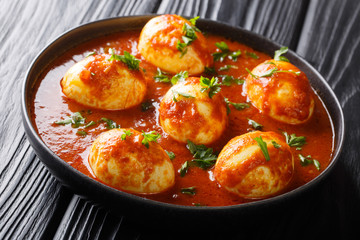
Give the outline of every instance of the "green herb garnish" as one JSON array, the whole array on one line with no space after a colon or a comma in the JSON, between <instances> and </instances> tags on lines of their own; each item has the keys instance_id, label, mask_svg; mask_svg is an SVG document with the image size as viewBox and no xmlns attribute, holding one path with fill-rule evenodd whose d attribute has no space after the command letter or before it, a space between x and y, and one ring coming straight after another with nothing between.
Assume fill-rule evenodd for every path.
<instances>
[{"instance_id":1,"label":"green herb garnish","mask_svg":"<svg viewBox=\"0 0 360 240\"><path fill-rule=\"evenodd\" d=\"M59 121L55 122L55 124L62 125L72 124L70 125L74 128L78 128L80 126L85 124L85 119L81 114L80 112L76 112L74 113L66 119Z\"/></svg>"},{"instance_id":2,"label":"green herb garnish","mask_svg":"<svg viewBox=\"0 0 360 240\"><path fill-rule=\"evenodd\" d=\"M120 124L119 126L117 123L110 119L102 117L100 121L105 122L106 124L106 128L109 129L120 128Z\"/></svg>"},{"instance_id":3,"label":"green herb garnish","mask_svg":"<svg viewBox=\"0 0 360 240\"><path fill-rule=\"evenodd\" d=\"M246 56L249 57L253 58L254 59L259 59L259 57L256 53L252 52L249 52L245 51Z\"/></svg>"},{"instance_id":4,"label":"green herb garnish","mask_svg":"<svg viewBox=\"0 0 360 240\"><path fill-rule=\"evenodd\" d=\"M200 92L204 92L208 90L209 90L208 96L211 98L217 93L220 92L221 88L217 78L213 77L211 79L201 76L200 79L200 85L204 88L201 88Z\"/></svg>"},{"instance_id":5,"label":"green herb garnish","mask_svg":"<svg viewBox=\"0 0 360 240\"><path fill-rule=\"evenodd\" d=\"M237 103L229 101L228 98L224 98L224 100L226 104L227 110L228 115L231 111L229 106L232 105L235 109L240 111L241 110L246 109L244 108L248 108L251 106L247 103Z\"/></svg>"},{"instance_id":6,"label":"green herb garnish","mask_svg":"<svg viewBox=\"0 0 360 240\"><path fill-rule=\"evenodd\" d=\"M271 141L271 142L274 147L278 149L279 148L282 146L279 144L274 140Z\"/></svg>"},{"instance_id":7,"label":"green herb garnish","mask_svg":"<svg viewBox=\"0 0 360 240\"><path fill-rule=\"evenodd\" d=\"M155 108L152 101L150 100L146 101L141 104L141 111L144 112L152 108Z\"/></svg>"},{"instance_id":8,"label":"green herb garnish","mask_svg":"<svg viewBox=\"0 0 360 240\"><path fill-rule=\"evenodd\" d=\"M305 143L306 145L306 137L302 136L297 137L296 134L291 134L290 136L287 132L283 132L284 135L286 139L287 144L291 147L302 147Z\"/></svg>"},{"instance_id":9,"label":"green herb garnish","mask_svg":"<svg viewBox=\"0 0 360 240\"><path fill-rule=\"evenodd\" d=\"M175 159L176 156L175 155L173 152L165 150L165 151L169 157L171 161L172 160Z\"/></svg>"},{"instance_id":10,"label":"green herb garnish","mask_svg":"<svg viewBox=\"0 0 360 240\"><path fill-rule=\"evenodd\" d=\"M147 148L149 148L149 142L157 142L157 138L158 140L161 136L161 135L154 131L148 132L146 132L142 131L142 136L144 137L142 141L142 144Z\"/></svg>"},{"instance_id":11,"label":"green herb garnish","mask_svg":"<svg viewBox=\"0 0 360 240\"><path fill-rule=\"evenodd\" d=\"M135 57L128 52L126 51L124 51L124 55L119 55L115 54L114 50L110 48L109 51L109 52L111 55L111 56L108 60L108 61L112 61L115 60L120 61L126 64L130 70L139 70L139 66L140 60L135 58Z\"/></svg>"},{"instance_id":12,"label":"green herb garnish","mask_svg":"<svg viewBox=\"0 0 360 240\"><path fill-rule=\"evenodd\" d=\"M196 20L200 17L195 17L189 20L191 24L190 26L188 23L184 23L183 28L182 26L182 31L184 35L182 37L182 43L179 39L177 42L177 49L181 52L181 56L179 57L183 57L187 52L187 46L188 46L194 41L197 39L196 32L200 32L200 30L195 26L196 22Z\"/></svg>"},{"instance_id":13,"label":"green herb garnish","mask_svg":"<svg viewBox=\"0 0 360 240\"><path fill-rule=\"evenodd\" d=\"M261 150L267 162L268 160L269 162L270 158L267 147L267 143L263 141L262 137L260 135L259 137L255 137L254 139L257 143Z\"/></svg>"},{"instance_id":14,"label":"green herb garnish","mask_svg":"<svg viewBox=\"0 0 360 240\"><path fill-rule=\"evenodd\" d=\"M257 123L257 122L253 120L248 118L248 124L252 126L255 130L261 130L263 127L263 125L259 123Z\"/></svg>"},{"instance_id":15,"label":"green herb garnish","mask_svg":"<svg viewBox=\"0 0 360 240\"><path fill-rule=\"evenodd\" d=\"M187 147L189 150L193 155L193 160L191 160L191 165L195 164L194 165L203 169L207 169L211 167L216 163L217 157L214 153L213 155L213 150L212 148L208 148L204 145L197 145L192 142L189 140L187 140L188 144L187 143Z\"/></svg>"},{"instance_id":16,"label":"green herb garnish","mask_svg":"<svg viewBox=\"0 0 360 240\"><path fill-rule=\"evenodd\" d=\"M157 68L157 74L152 78L154 78L156 82L170 82L170 80L168 76L168 73L164 72L162 72L160 68Z\"/></svg>"},{"instance_id":17,"label":"green herb garnish","mask_svg":"<svg viewBox=\"0 0 360 240\"><path fill-rule=\"evenodd\" d=\"M192 195L192 196L196 194L196 188L194 185L193 187L183 188L181 188L180 192L183 194Z\"/></svg>"},{"instance_id":18,"label":"green herb garnish","mask_svg":"<svg viewBox=\"0 0 360 240\"><path fill-rule=\"evenodd\" d=\"M212 54L213 56L214 61L218 61L223 62L223 60L227 57L234 61L237 61L237 58L241 55L241 51L240 50L234 51L230 51L228 46L225 42L221 41L223 42L216 42L215 44L218 49L220 49L220 52L216 52Z\"/></svg>"},{"instance_id":19,"label":"green herb garnish","mask_svg":"<svg viewBox=\"0 0 360 240\"><path fill-rule=\"evenodd\" d=\"M97 124L95 123L97 122L91 121L85 125L84 128L86 128L90 127Z\"/></svg>"},{"instance_id":20,"label":"green herb garnish","mask_svg":"<svg viewBox=\"0 0 360 240\"><path fill-rule=\"evenodd\" d=\"M195 97L187 93L181 92L174 90L172 90L173 94L173 101L176 102L178 101L175 95L177 94L178 95L182 96L186 98L193 98Z\"/></svg>"},{"instance_id":21,"label":"green herb garnish","mask_svg":"<svg viewBox=\"0 0 360 240\"><path fill-rule=\"evenodd\" d=\"M79 130L75 133L78 135L84 137L87 135L87 132L83 130Z\"/></svg>"},{"instance_id":22,"label":"green herb garnish","mask_svg":"<svg viewBox=\"0 0 360 240\"><path fill-rule=\"evenodd\" d=\"M311 164L313 164L318 171L320 171L320 166L321 168L319 161L315 159L312 159L311 155L306 156L306 157L301 154L297 155L299 156L301 166L307 166Z\"/></svg>"},{"instance_id":23,"label":"green herb garnish","mask_svg":"<svg viewBox=\"0 0 360 240\"><path fill-rule=\"evenodd\" d=\"M234 65L226 65L224 66L219 68L218 71L226 71L232 68L234 69L238 69L238 67Z\"/></svg>"},{"instance_id":24,"label":"green herb garnish","mask_svg":"<svg viewBox=\"0 0 360 240\"><path fill-rule=\"evenodd\" d=\"M236 79L232 76L228 75L219 75L219 77L221 77L222 81L221 79L221 84L227 86L231 86L233 84L241 85L244 84L245 80L241 79Z\"/></svg>"},{"instance_id":25,"label":"green herb garnish","mask_svg":"<svg viewBox=\"0 0 360 240\"><path fill-rule=\"evenodd\" d=\"M273 74L278 73L292 73L298 76L301 74L301 71L295 71L297 72L290 70L279 70L275 65L275 68L270 69L266 71L266 72L261 75L257 75L253 74L248 68L244 69L254 78L271 77ZM268 64L270 64L273 62L268 62Z\"/></svg>"},{"instance_id":26,"label":"green herb garnish","mask_svg":"<svg viewBox=\"0 0 360 240\"><path fill-rule=\"evenodd\" d=\"M134 133L129 130L125 130L123 134L121 136L121 140L126 140L127 135L128 136L130 136Z\"/></svg>"},{"instance_id":27,"label":"green herb garnish","mask_svg":"<svg viewBox=\"0 0 360 240\"><path fill-rule=\"evenodd\" d=\"M184 177L188 170L190 166L189 163L189 161L187 161L183 163L179 171L180 172L180 176L183 177Z\"/></svg>"},{"instance_id":28,"label":"green herb garnish","mask_svg":"<svg viewBox=\"0 0 360 240\"><path fill-rule=\"evenodd\" d=\"M288 47L281 47L279 50L275 51L274 58L274 60L279 61L284 61L289 62L289 61L285 56L281 56L284 54L288 51Z\"/></svg>"},{"instance_id":29,"label":"green herb garnish","mask_svg":"<svg viewBox=\"0 0 360 240\"><path fill-rule=\"evenodd\" d=\"M171 81L172 85L174 85L178 83L178 82L182 82L186 80L187 77L188 79L188 72L186 71L181 71L181 72L176 74L172 77L170 81Z\"/></svg>"}]
</instances>

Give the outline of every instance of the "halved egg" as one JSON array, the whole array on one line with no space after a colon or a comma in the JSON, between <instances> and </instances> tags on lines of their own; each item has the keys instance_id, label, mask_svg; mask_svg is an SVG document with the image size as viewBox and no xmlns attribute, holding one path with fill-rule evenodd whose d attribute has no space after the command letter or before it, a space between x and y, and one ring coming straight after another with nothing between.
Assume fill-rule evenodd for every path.
<instances>
[{"instance_id":1,"label":"halved egg","mask_svg":"<svg viewBox=\"0 0 360 240\"><path fill-rule=\"evenodd\" d=\"M294 173L294 161L290 148L286 143L281 135L273 132L265 132L255 131L238 136L230 140L225 146L220 153L217 160L214 171L215 178L220 185L230 192L244 198L255 199L262 198L277 194L287 187Z\"/></svg>"},{"instance_id":2,"label":"halved egg","mask_svg":"<svg viewBox=\"0 0 360 240\"><path fill-rule=\"evenodd\" d=\"M196 144L208 144L213 142L219 138L226 128L228 119L227 115L226 106L224 99L221 93L216 94L210 98L208 90L206 91L202 90L204 87L200 85L200 78L194 77L189 77L184 81L172 86L161 101L159 110L160 116L160 123L164 131L178 141L186 143L188 139Z\"/></svg>"},{"instance_id":3,"label":"halved egg","mask_svg":"<svg viewBox=\"0 0 360 240\"><path fill-rule=\"evenodd\" d=\"M146 93L146 81L139 70L132 70L124 63L116 60L108 61L112 55L104 54L87 57L70 68L66 73L61 82L62 90L67 97L86 106L107 110L120 110L129 108L137 105L141 103Z\"/></svg>"},{"instance_id":4,"label":"halved egg","mask_svg":"<svg viewBox=\"0 0 360 240\"><path fill-rule=\"evenodd\" d=\"M173 186L175 181L175 174L173 165L168 155L157 142L149 142L148 148L142 143L143 137L141 133L132 129L113 129L101 134L93 143L90 151L88 160L91 168L96 177L105 183L115 188L134 193L148 194L153 193L159 193L165 191Z\"/></svg>"},{"instance_id":5,"label":"halved egg","mask_svg":"<svg viewBox=\"0 0 360 240\"><path fill-rule=\"evenodd\" d=\"M255 67L246 78L245 89L248 96L253 105L266 115L281 122L295 125L303 123L311 118L315 104L312 90L307 77L303 72L291 63L284 61L278 61L271 59L273 60L268 60Z\"/></svg>"},{"instance_id":6,"label":"halved egg","mask_svg":"<svg viewBox=\"0 0 360 240\"><path fill-rule=\"evenodd\" d=\"M201 32L198 32L190 22L182 17L175 15L163 15L153 18L145 25L141 32L138 45L138 50L147 61L167 72L175 74L182 71L187 71L190 75L194 75L202 73L204 69L212 64L212 57L208 49L207 43L205 38ZM181 50L178 49L182 44L183 46ZM191 37L186 37L187 35Z\"/></svg>"}]
</instances>

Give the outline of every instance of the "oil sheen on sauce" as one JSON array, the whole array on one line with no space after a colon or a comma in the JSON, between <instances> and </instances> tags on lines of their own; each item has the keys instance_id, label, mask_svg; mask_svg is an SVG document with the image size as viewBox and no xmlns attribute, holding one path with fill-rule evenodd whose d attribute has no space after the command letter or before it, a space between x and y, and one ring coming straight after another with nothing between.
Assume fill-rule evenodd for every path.
<instances>
[{"instance_id":1,"label":"oil sheen on sauce","mask_svg":"<svg viewBox=\"0 0 360 240\"><path fill-rule=\"evenodd\" d=\"M32 98L32 120L41 138L52 151L73 167L89 177L96 179L88 164L88 154L92 143L98 135L107 130L105 123L97 122L102 118L108 118L125 128L133 128L139 131L156 131L163 136L157 141L166 150L173 152L177 156L172 160L176 173L175 186L164 193L139 196L158 201L181 205L193 205L222 206L238 204L255 200L245 200L224 190L215 180L213 176L213 169L204 170L197 167L191 167L184 178L180 176L179 170L184 162L192 159L192 155L186 147L186 144L175 141L163 131L159 123L159 115L158 108L162 98L171 86L171 84L155 82L153 77L156 73L156 68L145 61L137 51L137 43L140 31L131 31L98 38L85 43L69 51L54 61L51 65L41 76L34 90ZM140 69L146 70L144 74L148 84L148 91L144 101L152 106L145 111L140 105L130 109L118 111L108 111L90 108L77 103L67 98L62 92L60 84L61 79L69 68L92 52L101 53L108 53L109 48L128 51L137 58L141 60ZM253 106L249 108L239 111L232 107L227 128L225 132L219 140L209 146L213 148L215 153L219 153L225 144L232 138L253 130L247 119L251 119L263 125L263 131L286 132L290 134L294 133L298 136L305 136L307 144L300 150L291 147L295 161L295 174L286 192L296 188L308 182L320 174L328 165L332 156L334 140L332 124L326 109L320 98L316 94L314 114L311 119L304 124L293 126L275 121L262 114ZM234 65L229 70L219 71L219 75L230 75L237 79L245 79L247 75L246 68L251 69L271 57L244 45L219 36L208 34L206 37L209 44L210 52L215 52L217 48L214 43L224 41L232 51L240 49L242 53L236 62L226 58L223 62L216 61L214 65L215 69L228 65ZM98 123L86 130L88 134L82 137L77 134L78 129L68 126L58 125L54 122L64 119L75 112L80 112L87 122L94 121ZM221 93L232 102L246 102L247 98L243 93L243 85L233 84L229 86L221 86ZM309 155L320 162L321 166L320 172L312 165L304 167L300 165L299 153L305 156ZM182 194L180 189L195 186L197 190L194 196ZM245 53L254 53L259 57L256 59Z\"/></svg>"}]
</instances>

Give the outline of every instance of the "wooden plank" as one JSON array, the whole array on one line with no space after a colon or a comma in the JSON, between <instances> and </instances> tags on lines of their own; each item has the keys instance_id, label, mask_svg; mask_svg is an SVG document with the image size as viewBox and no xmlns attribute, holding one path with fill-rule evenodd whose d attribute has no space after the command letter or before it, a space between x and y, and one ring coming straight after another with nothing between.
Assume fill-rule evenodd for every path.
<instances>
[{"instance_id":1,"label":"wooden plank","mask_svg":"<svg viewBox=\"0 0 360 240\"><path fill-rule=\"evenodd\" d=\"M344 112L346 129L345 148L333 173L324 187L322 198L326 197L326 210L332 212L337 212L337 218L322 219L322 224L328 224L334 221L341 239L351 239L359 230L356 221L349 221L360 214L360 155L359 151L360 139L360 129L359 125L360 119L360 87L359 82L360 70L359 66L360 58L360 4L356 1L347 0L343 1L330 0L332 1L311 1L306 19L299 43L297 48L297 52L311 63L324 77L333 89L339 100Z\"/></svg>"}]
</instances>

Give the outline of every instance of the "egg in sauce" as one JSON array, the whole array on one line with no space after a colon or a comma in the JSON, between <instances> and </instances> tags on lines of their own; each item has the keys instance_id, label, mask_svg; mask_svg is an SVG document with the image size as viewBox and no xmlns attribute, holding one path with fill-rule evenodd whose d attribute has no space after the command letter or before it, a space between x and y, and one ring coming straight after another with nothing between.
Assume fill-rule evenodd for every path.
<instances>
[{"instance_id":1,"label":"egg in sauce","mask_svg":"<svg viewBox=\"0 0 360 240\"><path fill-rule=\"evenodd\" d=\"M212 55L211 64L203 64L200 71L190 73L198 77L191 81L197 82L201 76L208 78L217 77L220 88L213 97L217 102L216 106L223 120L219 121L221 128L220 134L208 142L184 141L172 136L161 123L161 103L168 100L166 96L170 89L185 84L180 82L172 86L171 81L159 81L159 68L163 69L162 77L170 79L181 70L172 71L162 68L147 60L138 47L142 29L138 31L129 31L93 39L72 49L54 61L42 75L33 94L32 120L42 140L62 159L84 174L108 185L152 200L181 205L200 206L225 206L243 203L273 196L296 188L308 182L320 174L328 166L333 150L333 133L332 124L324 104L314 90L310 89L314 107L310 116L299 124L294 124L279 120L267 114L254 103L257 99L256 93L250 103L244 84L250 78L247 69L251 71L266 61L272 61L270 56L254 50L247 46L218 35L208 34L204 37L208 50ZM153 191L148 191L141 187L130 189L118 186L113 182L101 177L92 163L92 145L113 129L127 129L141 133L157 132L161 137L156 140L158 146L166 152L171 161L159 149L170 173L170 163L174 170L174 183L169 182L165 187L160 187ZM141 76L145 81L146 90L140 92L144 95L141 101L119 110L109 110L102 107L90 105L67 96L60 83L71 68L88 57L89 53L101 56L110 54L110 49L120 54L126 51L139 60L139 67L134 74ZM232 149L229 145L237 139L260 133L267 145L270 157L269 161L264 160L263 152L253 137L251 141L255 148L252 156L256 156L264 163L277 165L279 159L284 157L289 176L277 187L271 187L243 195L235 182L221 180L229 175L226 171L216 170L221 166L227 166L224 162L226 149ZM282 147L283 153L272 145L272 139ZM215 86L206 85L201 93L208 93L210 87ZM185 97L176 95L176 100L190 100ZM208 162L195 161L204 157L208 157ZM229 169L228 172L239 170L239 165ZM301 146L292 144L300 138ZM214 118L210 117L209 121L214 124ZM177 52L177 57L181 58L181 52ZM121 132L120 140L125 131L117 130ZM253 133L257 128L262 131ZM271 141L267 136L271 132ZM235 153L231 158L238 158Z\"/></svg>"}]
</instances>

